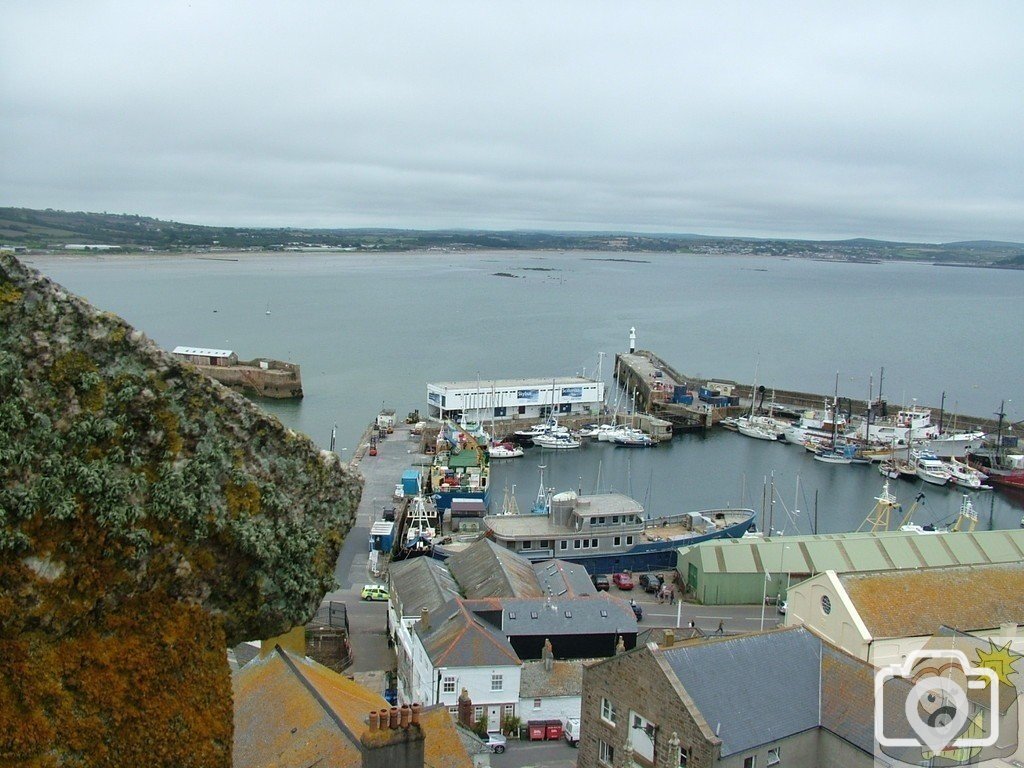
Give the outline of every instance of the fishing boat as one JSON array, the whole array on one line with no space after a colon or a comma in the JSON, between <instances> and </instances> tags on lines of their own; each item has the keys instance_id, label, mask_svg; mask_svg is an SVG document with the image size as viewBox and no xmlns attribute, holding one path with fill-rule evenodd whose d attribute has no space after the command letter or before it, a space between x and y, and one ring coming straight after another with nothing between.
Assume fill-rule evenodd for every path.
<instances>
[{"instance_id":1,"label":"fishing boat","mask_svg":"<svg viewBox=\"0 0 1024 768\"><path fill-rule=\"evenodd\" d=\"M485 507L489 507L489 467L487 451L482 448L473 436L447 421L439 430L430 476L430 491L439 510L446 510L450 508L452 500L458 498L473 498L482 500Z\"/></svg>"},{"instance_id":2,"label":"fishing boat","mask_svg":"<svg viewBox=\"0 0 1024 768\"><path fill-rule=\"evenodd\" d=\"M569 430L565 427L558 424L557 417L552 416L545 421L524 429L515 431L512 436L515 441L532 446L534 438L551 434L561 433L568 434Z\"/></svg>"},{"instance_id":3,"label":"fishing boat","mask_svg":"<svg viewBox=\"0 0 1024 768\"><path fill-rule=\"evenodd\" d=\"M499 545L535 561L556 558L580 564L591 574L619 572L624 570L645 571L674 567L678 547L716 538L740 538L753 527L754 509L721 509L671 514L663 517L648 518L642 505L626 495L615 493L580 495L572 491L552 495L542 484L542 495L533 513L513 515L489 515L483 518L486 534ZM433 556L443 559L469 545L470 540L452 541L435 544Z\"/></svg>"},{"instance_id":4,"label":"fishing boat","mask_svg":"<svg viewBox=\"0 0 1024 768\"><path fill-rule=\"evenodd\" d=\"M891 444L894 440L897 444L904 445L916 440L933 439L939 435L939 429L931 422L931 410L915 406L898 411L894 417L882 418L872 423L864 422L858 425L852 436L868 442Z\"/></svg>"},{"instance_id":5,"label":"fishing boat","mask_svg":"<svg viewBox=\"0 0 1024 768\"><path fill-rule=\"evenodd\" d=\"M787 427L784 433L785 440L790 443L798 445L803 443L808 437L823 438L830 438L834 431L839 434L844 434L848 428L847 420L844 414L837 412L834 404L826 403L822 412L810 410L802 412L797 422Z\"/></svg>"},{"instance_id":6,"label":"fishing boat","mask_svg":"<svg viewBox=\"0 0 1024 768\"><path fill-rule=\"evenodd\" d=\"M427 499L422 496L415 496L411 502L406 519L405 526L396 555L394 559L398 560L430 554L439 529L439 519L437 507Z\"/></svg>"},{"instance_id":7,"label":"fishing boat","mask_svg":"<svg viewBox=\"0 0 1024 768\"><path fill-rule=\"evenodd\" d=\"M538 447L552 449L577 449L581 447L582 442L567 431L565 432L555 432L539 435L533 438L533 444Z\"/></svg>"},{"instance_id":8,"label":"fishing boat","mask_svg":"<svg viewBox=\"0 0 1024 768\"><path fill-rule=\"evenodd\" d=\"M1001 403L1000 410L997 414L998 418L997 434L994 446L973 452L968 455L968 464L975 469L987 474L989 482L1000 485L1024 489L1024 455L1019 450L1011 451L1018 446L1015 438L1003 437L1004 409L1005 403Z\"/></svg>"},{"instance_id":9,"label":"fishing boat","mask_svg":"<svg viewBox=\"0 0 1024 768\"><path fill-rule=\"evenodd\" d=\"M919 444L920 448L941 458L962 458L971 452L982 448L985 433L980 431L965 432L946 433L935 437L922 440Z\"/></svg>"}]
</instances>

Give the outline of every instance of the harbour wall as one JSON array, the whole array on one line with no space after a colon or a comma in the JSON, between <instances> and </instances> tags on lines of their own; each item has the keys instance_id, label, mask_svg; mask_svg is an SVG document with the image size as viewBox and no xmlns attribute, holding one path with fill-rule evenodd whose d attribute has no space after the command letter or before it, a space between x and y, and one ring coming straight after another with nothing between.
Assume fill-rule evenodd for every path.
<instances>
[{"instance_id":1,"label":"harbour wall","mask_svg":"<svg viewBox=\"0 0 1024 768\"><path fill-rule=\"evenodd\" d=\"M242 361L232 366L218 366L196 365L198 369L226 386L246 393L268 398L280 399L303 398L300 365L275 360L258 358L250 361Z\"/></svg>"},{"instance_id":2,"label":"harbour wall","mask_svg":"<svg viewBox=\"0 0 1024 768\"><path fill-rule=\"evenodd\" d=\"M752 397L757 396L759 405L763 403L752 385L725 379L710 379L682 374L656 354L646 350L638 350L630 354L616 353L615 378L630 392L636 390L637 408L673 422L709 427L726 417L738 415L749 410ZM671 402L675 386L686 386L694 392L710 381L732 387L732 396L740 398L740 405L711 408L695 396L692 405ZM809 409L821 410L826 402L831 402L833 395L790 390L774 389L776 410L794 415ZM997 428L997 420L946 411L943 415L943 423L948 426L954 421L958 430L979 430L993 434ZM841 397L839 399L839 410L857 415L867 413L868 403L865 399ZM773 388L765 384L763 407L767 409L771 401ZM888 413L894 413L900 406L891 406L882 401ZM931 409L938 419L939 406L917 405Z\"/></svg>"}]
</instances>

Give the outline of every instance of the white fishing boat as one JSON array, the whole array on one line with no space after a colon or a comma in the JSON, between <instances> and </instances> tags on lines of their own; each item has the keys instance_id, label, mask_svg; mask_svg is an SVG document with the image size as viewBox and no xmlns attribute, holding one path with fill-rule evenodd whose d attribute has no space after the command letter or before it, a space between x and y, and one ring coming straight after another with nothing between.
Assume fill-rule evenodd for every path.
<instances>
[{"instance_id":1,"label":"white fishing boat","mask_svg":"<svg viewBox=\"0 0 1024 768\"><path fill-rule=\"evenodd\" d=\"M925 439L918 444L919 448L935 455L940 458L961 458L966 457L968 453L978 450L983 444L985 433L980 431L948 433Z\"/></svg>"},{"instance_id":2,"label":"white fishing boat","mask_svg":"<svg viewBox=\"0 0 1024 768\"><path fill-rule=\"evenodd\" d=\"M513 433L513 437L518 441L529 443L536 437L561 433L568 434L569 430L565 427L559 425L556 417L551 417L545 421L534 425L526 429L518 430Z\"/></svg>"},{"instance_id":3,"label":"white fishing boat","mask_svg":"<svg viewBox=\"0 0 1024 768\"><path fill-rule=\"evenodd\" d=\"M845 415L837 412L833 406L826 403L823 412L810 410L803 412L797 422L785 428L784 436L786 441L796 445L803 444L807 438L830 438L834 429L839 434L844 434L849 427Z\"/></svg>"},{"instance_id":4,"label":"white fishing boat","mask_svg":"<svg viewBox=\"0 0 1024 768\"><path fill-rule=\"evenodd\" d=\"M864 422L858 425L853 436L866 441L887 444L895 443L903 445L914 440L932 439L938 436L939 430L931 421L931 410L914 406L900 411L894 417L882 418L870 424Z\"/></svg>"},{"instance_id":5,"label":"white fishing boat","mask_svg":"<svg viewBox=\"0 0 1024 768\"><path fill-rule=\"evenodd\" d=\"M538 447L552 449L577 449L581 447L581 441L573 436L567 431L539 435L533 438L533 444Z\"/></svg>"}]
</instances>

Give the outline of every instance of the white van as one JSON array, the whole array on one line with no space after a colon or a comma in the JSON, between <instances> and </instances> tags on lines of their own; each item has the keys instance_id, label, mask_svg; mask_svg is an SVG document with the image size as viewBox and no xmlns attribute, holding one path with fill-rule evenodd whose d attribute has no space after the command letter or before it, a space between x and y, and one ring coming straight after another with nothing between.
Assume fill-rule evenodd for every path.
<instances>
[{"instance_id":1,"label":"white van","mask_svg":"<svg viewBox=\"0 0 1024 768\"><path fill-rule=\"evenodd\" d=\"M580 719L576 718L570 718L565 721L563 729L563 735L571 747L578 747L580 736Z\"/></svg>"}]
</instances>

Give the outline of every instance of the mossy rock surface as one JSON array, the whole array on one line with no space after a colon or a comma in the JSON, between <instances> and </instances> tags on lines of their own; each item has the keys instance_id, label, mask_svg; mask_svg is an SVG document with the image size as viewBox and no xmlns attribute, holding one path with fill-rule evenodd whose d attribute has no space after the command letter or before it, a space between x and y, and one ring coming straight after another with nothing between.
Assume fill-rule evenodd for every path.
<instances>
[{"instance_id":1,"label":"mossy rock surface","mask_svg":"<svg viewBox=\"0 0 1024 768\"><path fill-rule=\"evenodd\" d=\"M270 637L309 619L332 582L339 546L353 523L362 485L358 474L243 398L174 359L116 316L99 311L5 254L0 256L0 765L230 765L230 682L223 649L242 640ZM150 721L158 714L142 700L161 702L161 725ZM143 762L135 748L148 742L151 753Z\"/></svg>"}]
</instances>

